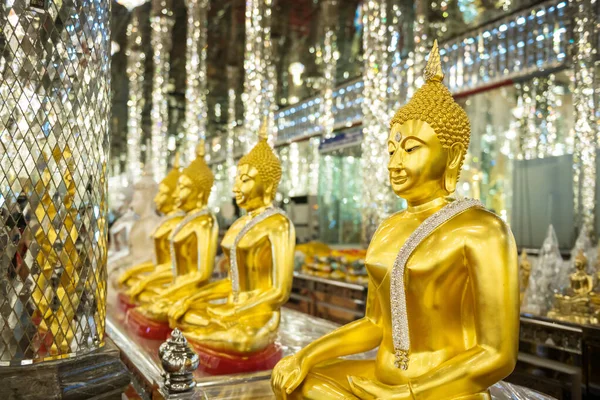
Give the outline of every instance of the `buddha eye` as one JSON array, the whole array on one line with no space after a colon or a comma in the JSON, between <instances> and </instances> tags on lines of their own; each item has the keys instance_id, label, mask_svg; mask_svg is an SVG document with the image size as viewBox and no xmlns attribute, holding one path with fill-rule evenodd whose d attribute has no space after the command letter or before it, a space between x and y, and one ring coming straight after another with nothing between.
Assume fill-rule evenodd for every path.
<instances>
[{"instance_id":1,"label":"buddha eye","mask_svg":"<svg viewBox=\"0 0 600 400\"><path fill-rule=\"evenodd\" d=\"M392 143L388 143L388 151L390 158L394 154L396 150L396 146Z\"/></svg>"},{"instance_id":2,"label":"buddha eye","mask_svg":"<svg viewBox=\"0 0 600 400\"><path fill-rule=\"evenodd\" d=\"M406 150L407 153L410 153L416 150L422 146L416 145L418 146L414 146L407 149Z\"/></svg>"}]
</instances>

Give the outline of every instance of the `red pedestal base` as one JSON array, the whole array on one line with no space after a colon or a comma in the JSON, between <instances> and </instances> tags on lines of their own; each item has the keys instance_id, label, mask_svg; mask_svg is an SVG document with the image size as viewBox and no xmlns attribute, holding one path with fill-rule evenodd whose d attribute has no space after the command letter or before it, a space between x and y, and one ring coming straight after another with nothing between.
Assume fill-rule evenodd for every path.
<instances>
[{"instance_id":1,"label":"red pedestal base","mask_svg":"<svg viewBox=\"0 0 600 400\"><path fill-rule=\"evenodd\" d=\"M126 324L129 329L137 335L149 339L165 341L168 338L172 330L167 323L158 322L150 319L141 314L134 308L127 311Z\"/></svg>"},{"instance_id":2,"label":"red pedestal base","mask_svg":"<svg viewBox=\"0 0 600 400\"><path fill-rule=\"evenodd\" d=\"M190 342L200 359L199 369L210 374L217 375L262 371L272 369L282 357L283 351L280 345L276 344L272 344L263 350L247 356L235 355L227 353L223 353L203 346L197 343L190 341Z\"/></svg>"},{"instance_id":3,"label":"red pedestal base","mask_svg":"<svg viewBox=\"0 0 600 400\"><path fill-rule=\"evenodd\" d=\"M130 297L125 294L120 292L117 297L118 299L118 306L120 311L124 314L125 314L132 308L136 307L136 305L131 301Z\"/></svg>"}]
</instances>

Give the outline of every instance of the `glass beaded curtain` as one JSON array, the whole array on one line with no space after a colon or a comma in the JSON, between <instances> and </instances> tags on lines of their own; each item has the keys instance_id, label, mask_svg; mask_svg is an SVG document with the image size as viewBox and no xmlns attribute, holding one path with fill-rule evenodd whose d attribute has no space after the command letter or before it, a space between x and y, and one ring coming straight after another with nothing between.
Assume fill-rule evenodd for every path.
<instances>
[{"instance_id":1,"label":"glass beaded curtain","mask_svg":"<svg viewBox=\"0 0 600 400\"><path fill-rule=\"evenodd\" d=\"M0 366L22 365L45 360L69 357L101 347L104 339L106 284L106 184L108 137L110 54L110 3L106 0L32 0L5 2L0 10L0 258Z\"/></svg>"}]
</instances>

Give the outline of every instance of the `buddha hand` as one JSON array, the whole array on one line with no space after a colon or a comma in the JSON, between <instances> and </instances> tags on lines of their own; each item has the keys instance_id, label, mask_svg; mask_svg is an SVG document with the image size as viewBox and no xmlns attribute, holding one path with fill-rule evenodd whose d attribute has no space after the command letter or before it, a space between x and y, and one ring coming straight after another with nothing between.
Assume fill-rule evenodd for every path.
<instances>
[{"instance_id":1,"label":"buddha hand","mask_svg":"<svg viewBox=\"0 0 600 400\"><path fill-rule=\"evenodd\" d=\"M227 304L217 305L207 307L207 312L209 316L217 318L228 318L235 317L236 313L236 309L235 306Z\"/></svg>"},{"instance_id":2,"label":"buddha hand","mask_svg":"<svg viewBox=\"0 0 600 400\"><path fill-rule=\"evenodd\" d=\"M148 308L149 311L154 314L159 314L163 312L163 310L167 309L170 307L170 303L168 299L159 299L149 305Z\"/></svg>"},{"instance_id":3,"label":"buddha hand","mask_svg":"<svg viewBox=\"0 0 600 400\"><path fill-rule=\"evenodd\" d=\"M146 280L142 280L130 288L127 294L133 299L140 295L145 289L148 283Z\"/></svg>"},{"instance_id":4,"label":"buddha hand","mask_svg":"<svg viewBox=\"0 0 600 400\"><path fill-rule=\"evenodd\" d=\"M378 399L401 400L407 400L413 398L409 385L402 385L394 386L388 385L369 379L357 376L348 376L348 380L352 391L359 399Z\"/></svg>"},{"instance_id":5,"label":"buddha hand","mask_svg":"<svg viewBox=\"0 0 600 400\"><path fill-rule=\"evenodd\" d=\"M119 285L123 285L129 280L132 275L132 271L130 270L126 270L120 275L117 281Z\"/></svg>"},{"instance_id":6,"label":"buddha hand","mask_svg":"<svg viewBox=\"0 0 600 400\"><path fill-rule=\"evenodd\" d=\"M303 381L308 373L310 368L304 358L298 354L285 357L281 360L278 363L273 370L271 380L271 385L275 394L278 399L284 399L296 389Z\"/></svg>"},{"instance_id":7,"label":"buddha hand","mask_svg":"<svg viewBox=\"0 0 600 400\"><path fill-rule=\"evenodd\" d=\"M168 317L169 321L173 324L179 321L187 312L193 303L193 299L189 298L185 298L179 300L172 305L169 309L168 313Z\"/></svg>"}]
</instances>

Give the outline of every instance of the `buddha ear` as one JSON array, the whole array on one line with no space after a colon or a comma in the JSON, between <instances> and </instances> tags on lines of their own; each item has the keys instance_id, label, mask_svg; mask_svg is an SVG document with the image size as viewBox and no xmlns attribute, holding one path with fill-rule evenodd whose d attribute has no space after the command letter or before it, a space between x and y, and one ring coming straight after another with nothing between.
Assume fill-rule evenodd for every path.
<instances>
[{"instance_id":1,"label":"buddha ear","mask_svg":"<svg viewBox=\"0 0 600 400\"><path fill-rule=\"evenodd\" d=\"M263 200L265 204L270 204L268 203L272 202L273 197L272 195L273 189L273 185L271 184L267 186L266 186L264 190L263 196Z\"/></svg>"},{"instance_id":2,"label":"buddha ear","mask_svg":"<svg viewBox=\"0 0 600 400\"><path fill-rule=\"evenodd\" d=\"M206 191L202 190L200 190L198 196L198 206L201 207L207 204L208 198Z\"/></svg>"},{"instance_id":3,"label":"buddha ear","mask_svg":"<svg viewBox=\"0 0 600 400\"><path fill-rule=\"evenodd\" d=\"M455 191L458 177L459 170L464 153L465 149L462 143L453 143L447 151L448 155L446 169L444 177L444 188L449 195Z\"/></svg>"}]
</instances>

